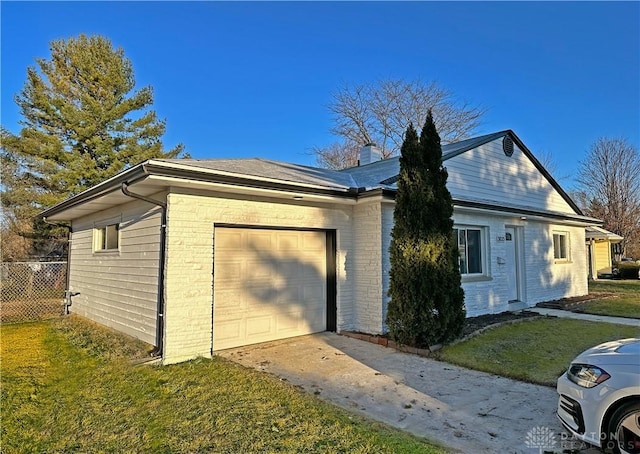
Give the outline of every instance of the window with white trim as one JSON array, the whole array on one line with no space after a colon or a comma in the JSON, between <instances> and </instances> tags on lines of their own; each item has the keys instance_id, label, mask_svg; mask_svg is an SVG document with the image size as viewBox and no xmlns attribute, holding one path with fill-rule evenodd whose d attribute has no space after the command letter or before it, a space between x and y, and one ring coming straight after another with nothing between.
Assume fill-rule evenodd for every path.
<instances>
[{"instance_id":1,"label":"window with white trim","mask_svg":"<svg viewBox=\"0 0 640 454\"><path fill-rule=\"evenodd\" d=\"M569 232L553 232L553 241L554 259L558 261L569 261L570 257L569 238Z\"/></svg>"},{"instance_id":2,"label":"window with white trim","mask_svg":"<svg viewBox=\"0 0 640 454\"><path fill-rule=\"evenodd\" d=\"M102 227L98 227L94 229L94 251L108 251L117 250L119 246L119 224L110 224Z\"/></svg>"},{"instance_id":3,"label":"window with white trim","mask_svg":"<svg viewBox=\"0 0 640 454\"><path fill-rule=\"evenodd\" d=\"M484 258L486 248L484 244L484 229L480 227L455 227L454 234L458 241L459 259L460 273L463 275L480 275L485 273Z\"/></svg>"}]
</instances>

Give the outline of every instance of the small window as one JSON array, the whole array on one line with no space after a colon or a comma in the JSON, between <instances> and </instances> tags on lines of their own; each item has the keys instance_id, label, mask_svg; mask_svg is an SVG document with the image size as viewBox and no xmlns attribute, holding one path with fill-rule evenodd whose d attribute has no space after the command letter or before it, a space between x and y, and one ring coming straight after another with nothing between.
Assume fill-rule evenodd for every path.
<instances>
[{"instance_id":1,"label":"small window","mask_svg":"<svg viewBox=\"0 0 640 454\"><path fill-rule=\"evenodd\" d=\"M460 271L462 275L469 274L483 274L483 248L482 239L483 237L481 228L455 228L454 233L457 238L458 243Z\"/></svg>"},{"instance_id":2,"label":"small window","mask_svg":"<svg viewBox=\"0 0 640 454\"><path fill-rule=\"evenodd\" d=\"M112 224L103 227L97 228L94 231L95 238L94 236L95 251L100 251L117 250L119 246L119 231L118 224Z\"/></svg>"},{"instance_id":3,"label":"small window","mask_svg":"<svg viewBox=\"0 0 640 454\"><path fill-rule=\"evenodd\" d=\"M569 234L566 232L553 232L553 239L554 259L561 261L569 261Z\"/></svg>"}]
</instances>

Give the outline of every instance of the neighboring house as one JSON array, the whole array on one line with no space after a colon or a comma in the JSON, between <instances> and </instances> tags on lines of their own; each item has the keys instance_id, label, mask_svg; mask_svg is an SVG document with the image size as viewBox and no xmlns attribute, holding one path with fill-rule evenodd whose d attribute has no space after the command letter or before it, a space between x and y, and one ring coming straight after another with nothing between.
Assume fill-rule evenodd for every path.
<instances>
[{"instance_id":1,"label":"neighboring house","mask_svg":"<svg viewBox=\"0 0 640 454\"><path fill-rule=\"evenodd\" d=\"M612 268L614 259L612 250L612 246L621 242L623 237L599 227L595 226L590 226L586 228L586 233L585 237L587 249L588 277L591 279L597 279L605 276L612 277Z\"/></svg>"},{"instance_id":2,"label":"neighboring house","mask_svg":"<svg viewBox=\"0 0 640 454\"><path fill-rule=\"evenodd\" d=\"M380 153L373 145L362 149L360 167L336 171L262 159L152 160L141 163L88 190L41 213L50 221L71 221L69 291L80 293L72 299L71 311L156 345L166 364L181 361L221 349L326 330L383 333L388 300L389 250L399 158L380 160ZM449 174L448 185L454 201L454 216L467 315L473 316L529 307L541 301L586 294L588 266L585 257L585 228L600 221L586 217L513 132L508 130L443 146L443 160Z\"/></svg>"}]
</instances>

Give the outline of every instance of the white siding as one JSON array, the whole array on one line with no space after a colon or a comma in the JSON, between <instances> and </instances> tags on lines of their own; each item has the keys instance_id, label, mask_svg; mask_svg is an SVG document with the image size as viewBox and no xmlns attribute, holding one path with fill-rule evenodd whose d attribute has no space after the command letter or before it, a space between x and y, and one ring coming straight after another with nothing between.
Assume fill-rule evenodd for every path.
<instances>
[{"instance_id":1,"label":"white siding","mask_svg":"<svg viewBox=\"0 0 640 454\"><path fill-rule=\"evenodd\" d=\"M525 154L514 143L514 152L511 157L507 157L502 150L502 139L498 139L468 151L443 162L449 173L447 186L453 197L467 200L490 201L498 205L502 204L531 207L535 209L560 212L570 214L576 214L570 206L533 164Z\"/></svg>"},{"instance_id":2,"label":"white siding","mask_svg":"<svg viewBox=\"0 0 640 454\"><path fill-rule=\"evenodd\" d=\"M75 220L72 224L73 231L70 255L70 290L80 294L73 297L71 311L104 325L108 326L152 344L156 344L157 295L159 260L161 211L159 207L140 201L134 201L124 205ZM93 252L93 233L95 225L102 225L106 223L119 223L119 251Z\"/></svg>"},{"instance_id":3,"label":"white siding","mask_svg":"<svg viewBox=\"0 0 640 454\"><path fill-rule=\"evenodd\" d=\"M571 227L554 224L532 223L527 228L528 234L525 238L525 256L527 271L526 275L528 295L527 302L529 306L545 301L587 294L588 290L587 278L588 272L588 265L586 260L585 239L585 232L584 227ZM554 231L568 232L570 239L570 260L566 262L554 261L552 236Z\"/></svg>"},{"instance_id":4,"label":"white siding","mask_svg":"<svg viewBox=\"0 0 640 454\"><path fill-rule=\"evenodd\" d=\"M584 228L549 223L542 221L521 220L519 216L508 216L485 213L470 214L454 210L454 224L483 227L486 233L484 247L486 258L485 276L480 278L468 278L463 276L462 286L465 292L465 306L468 317L491 313L499 313L509 310L509 302L506 264L502 263L507 255L506 242L497 239L504 236L506 227L518 227L524 241L523 255L521 301L530 308L539 302L587 294L587 265L585 257ZM569 232L571 247L570 262L556 262L553 257L553 243L552 236L554 231ZM390 267L388 252L384 257L383 270ZM393 221L391 208L385 217L386 225ZM382 301L385 315L388 302L385 290ZM388 271L383 274L384 283L383 288L388 289ZM387 250L390 242L390 235L384 242Z\"/></svg>"},{"instance_id":5,"label":"white siding","mask_svg":"<svg viewBox=\"0 0 640 454\"><path fill-rule=\"evenodd\" d=\"M173 363L199 356L210 356L212 352L213 278L214 224L229 224L251 226L330 229L336 230L337 252L337 330L354 329L353 312L353 270L352 207L332 204L310 204L306 202L285 201L265 198L230 198L210 196L205 193L191 194L171 193L168 198L169 205L167 234L168 238L166 284L165 337L165 363Z\"/></svg>"},{"instance_id":6,"label":"white siding","mask_svg":"<svg viewBox=\"0 0 640 454\"><path fill-rule=\"evenodd\" d=\"M506 242L496 240L504 236L506 226L520 226L524 247L520 252L523 263L522 276L521 301L531 308L540 302L587 294L587 269L584 246L584 228L567 226L539 221L524 221L517 217L512 217L485 215L474 215L454 213L455 223L486 226L488 230L488 280L473 281L463 278L463 288L465 292L465 304L468 317L491 313L497 313L509 310L506 264L499 263L507 256ZM553 231L569 232L571 244L571 260L567 262L555 262L553 255Z\"/></svg>"}]
</instances>

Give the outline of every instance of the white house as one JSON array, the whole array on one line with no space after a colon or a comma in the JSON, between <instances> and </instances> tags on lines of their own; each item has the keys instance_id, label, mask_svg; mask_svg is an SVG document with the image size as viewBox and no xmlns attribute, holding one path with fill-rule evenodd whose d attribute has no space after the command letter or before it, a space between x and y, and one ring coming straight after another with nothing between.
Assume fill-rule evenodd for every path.
<instances>
[{"instance_id":1,"label":"white house","mask_svg":"<svg viewBox=\"0 0 640 454\"><path fill-rule=\"evenodd\" d=\"M375 147L364 147L359 167L336 171L262 159L149 160L41 213L49 221L71 221L69 292L76 292L69 310L153 344L165 363L177 362L226 348L315 332L351 330L376 334L385 332L389 267L389 250L399 159L381 160ZM467 315L472 316L528 307L542 301L586 294L588 267L585 248L585 227L600 222L585 216L513 132L508 130L443 146L443 161L449 172L448 186L454 201L454 220L460 248L460 262Z\"/></svg>"}]
</instances>

